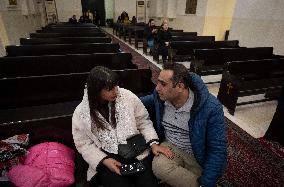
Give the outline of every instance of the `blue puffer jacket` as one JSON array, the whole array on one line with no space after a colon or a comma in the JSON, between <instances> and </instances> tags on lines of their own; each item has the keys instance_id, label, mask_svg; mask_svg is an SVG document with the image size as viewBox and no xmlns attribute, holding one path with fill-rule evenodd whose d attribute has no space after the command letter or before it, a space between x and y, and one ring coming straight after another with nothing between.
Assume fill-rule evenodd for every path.
<instances>
[{"instance_id":1,"label":"blue puffer jacket","mask_svg":"<svg viewBox=\"0 0 284 187\"><path fill-rule=\"evenodd\" d=\"M205 186L211 187L216 185L217 180L222 174L226 165L227 149L226 131L222 106L216 98L210 94L206 86L199 76L193 73L190 73L191 80L190 81L190 87L194 94L194 103L191 112L191 116L188 123L190 131L190 139L194 155L198 163L203 169L202 173L198 180L199 183ZM161 101L156 91L152 94L141 98L141 99L147 109L154 124L154 126L159 136L160 140L164 140L164 129L161 123L164 109L164 102Z\"/></svg>"}]
</instances>

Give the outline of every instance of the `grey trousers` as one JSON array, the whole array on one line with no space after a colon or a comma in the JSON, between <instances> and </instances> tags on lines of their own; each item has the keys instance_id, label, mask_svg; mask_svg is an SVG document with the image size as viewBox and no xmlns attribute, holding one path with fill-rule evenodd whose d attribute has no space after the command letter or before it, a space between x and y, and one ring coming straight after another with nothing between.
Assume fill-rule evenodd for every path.
<instances>
[{"instance_id":1,"label":"grey trousers","mask_svg":"<svg viewBox=\"0 0 284 187\"><path fill-rule=\"evenodd\" d=\"M178 148L172 144L168 142L163 142L161 145L169 147L174 153L175 155L173 159L172 160L161 154L159 156L155 156L152 163L152 168L155 175L164 182L174 187L194 187L199 186L197 180L197 178L201 175L202 169L197 162L193 154L186 153L186 152Z\"/></svg>"}]
</instances>

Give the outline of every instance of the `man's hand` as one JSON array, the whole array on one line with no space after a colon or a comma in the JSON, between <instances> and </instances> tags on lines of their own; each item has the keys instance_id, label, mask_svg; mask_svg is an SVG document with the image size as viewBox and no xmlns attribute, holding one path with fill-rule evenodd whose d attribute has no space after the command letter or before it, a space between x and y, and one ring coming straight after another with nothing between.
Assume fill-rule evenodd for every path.
<instances>
[{"instance_id":1,"label":"man's hand","mask_svg":"<svg viewBox=\"0 0 284 187\"><path fill-rule=\"evenodd\" d=\"M103 161L102 163L109 169L113 172L114 172L119 175L121 175L120 171L121 163L112 158L108 158L104 160Z\"/></svg>"},{"instance_id":2,"label":"man's hand","mask_svg":"<svg viewBox=\"0 0 284 187\"><path fill-rule=\"evenodd\" d=\"M152 33L156 33L157 31L157 29L153 29L152 32Z\"/></svg>"},{"instance_id":3,"label":"man's hand","mask_svg":"<svg viewBox=\"0 0 284 187\"><path fill-rule=\"evenodd\" d=\"M154 143L151 147L152 151L155 156L159 156L160 153L164 154L167 158L172 159L174 158L174 153L167 147L161 145L155 144Z\"/></svg>"}]
</instances>

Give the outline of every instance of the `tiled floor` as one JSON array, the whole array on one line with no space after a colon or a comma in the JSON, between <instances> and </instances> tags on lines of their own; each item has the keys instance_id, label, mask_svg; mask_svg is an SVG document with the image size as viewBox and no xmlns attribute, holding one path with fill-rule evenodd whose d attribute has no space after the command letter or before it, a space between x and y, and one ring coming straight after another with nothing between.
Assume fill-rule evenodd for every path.
<instances>
[{"instance_id":1,"label":"tiled floor","mask_svg":"<svg viewBox=\"0 0 284 187\"><path fill-rule=\"evenodd\" d=\"M244 130L252 136L256 138L263 137L268 128L276 109L277 101L272 101L268 102L247 105L237 106L234 116L230 115L224 106L224 112L225 116ZM134 46L126 42L127 45L136 51L158 67L162 69L162 65L154 62L151 56L147 56L143 54L142 48L140 48L137 51ZM219 88L219 84L208 84L208 89L213 95L217 96ZM217 76L213 76L201 77L206 82L210 82L221 79L221 75ZM112 29L108 28L104 28L106 32L112 34ZM182 64L186 65L188 68L191 64L187 62ZM241 98L246 100L251 98ZM261 95L254 97L262 97ZM118 37L114 36L115 37L120 40Z\"/></svg>"}]
</instances>

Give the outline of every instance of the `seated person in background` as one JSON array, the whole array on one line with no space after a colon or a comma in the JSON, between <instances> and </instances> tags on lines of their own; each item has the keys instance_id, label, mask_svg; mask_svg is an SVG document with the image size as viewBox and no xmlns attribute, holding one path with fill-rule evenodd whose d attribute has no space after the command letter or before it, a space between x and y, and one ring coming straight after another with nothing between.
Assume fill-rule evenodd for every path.
<instances>
[{"instance_id":1,"label":"seated person in background","mask_svg":"<svg viewBox=\"0 0 284 187\"><path fill-rule=\"evenodd\" d=\"M168 49L170 46L170 42L172 38L172 36L168 28L168 24L163 22L162 27L158 32L157 37L158 49L158 53L163 55L162 56L163 63L166 63L168 55Z\"/></svg>"},{"instance_id":2,"label":"seated person in background","mask_svg":"<svg viewBox=\"0 0 284 187\"><path fill-rule=\"evenodd\" d=\"M137 20L135 16L133 16L131 22L131 24L135 25L137 22Z\"/></svg>"},{"instance_id":3,"label":"seated person in background","mask_svg":"<svg viewBox=\"0 0 284 187\"><path fill-rule=\"evenodd\" d=\"M117 21L117 23L121 23L122 22L121 17L122 16L118 16Z\"/></svg>"},{"instance_id":4,"label":"seated person in background","mask_svg":"<svg viewBox=\"0 0 284 187\"><path fill-rule=\"evenodd\" d=\"M170 150L162 146L158 145L157 138L158 138L152 123L149 118L147 111L138 97L128 90L118 87L118 79L117 74L106 68L98 66L92 69L87 80L87 87L82 101L75 110L72 120L72 132L75 145L78 151L89 165L87 176L87 180L90 181L91 185L95 183L95 179L99 180L102 186L115 187L135 186L136 187L157 187L157 181L151 169L151 158L149 155L151 150L156 155L162 153L170 157ZM120 167L125 160L118 154L118 144L126 144L126 139L140 133L143 135L149 147L132 161L141 160L147 169L142 173L136 174L129 176L121 176Z\"/></svg>"},{"instance_id":5,"label":"seated person in background","mask_svg":"<svg viewBox=\"0 0 284 187\"><path fill-rule=\"evenodd\" d=\"M125 11L123 11L120 16L121 17L121 21L122 19L123 21L128 18L129 21L129 17L127 12Z\"/></svg>"},{"instance_id":6,"label":"seated person in background","mask_svg":"<svg viewBox=\"0 0 284 187\"><path fill-rule=\"evenodd\" d=\"M129 24L130 22L128 14L124 11L123 11L121 15L121 19L122 23Z\"/></svg>"},{"instance_id":7,"label":"seated person in background","mask_svg":"<svg viewBox=\"0 0 284 187\"><path fill-rule=\"evenodd\" d=\"M69 19L69 23L77 23L76 15L74 15L70 18Z\"/></svg>"},{"instance_id":8,"label":"seated person in background","mask_svg":"<svg viewBox=\"0 0 284 187\"><path fill-rule=\"evenodd\" d=\"M92 20L90 18L90 13L88 12L83 12L83 17L84 23L92 23Z\"/></svg>"},{"instance_id":9,"label":"seated person in background","mask_svg":"<svg viewBox=\"0 0 284 187\"><path fill-rule=\"evenodd\" d=\"M100 24L100 17L97 11L94 11L93 18L93 23L97 25L98 27Z\"/></svg>"},{"instance_id":10,"label":"seated person in background","mask_svg":"<svg viewBox=\"0 0 284 187\"><path fill-rule=\"evenodd\" d=\"M79 21L79 23L85 23L84 17L82 16L80 16Z\"/></svg>"},{"instance_id":11,"label":"seated person in background","mask_svg":"<svg viewBox=\"0 0 284 187\"><path fill-rule=\"evenodd\" d=\"M154 40L157 34L158 30L156 29L155 28L155 24L154 19L149 19L148 25L145 27L144 32L144 38L148 39L147 40L147 44L150 49L150 54L152 53L154 46Z\"/></svg>"},{"instance_id":12,"label":"seated person in background","mask_svg":"<svg viewBox=\"0 0 284 187\"><path fill-rule=\"evenodd\" d=\"M153 172L157 177L171 186L177 187L197 187L195 186L215 187L218 179L223 174L227 160L227 151L226 128L224 120L223 108L219 101L208 91L207 87L198 75L189 72L184 65L176 63L169 64L164 64L164 68L159 75L156 90L150 95L140 98L152 117L154 117L153 122L155 124L159 138L163 141L162 145L169 147L173 153L174 156L170 159L161 154L153 159Z\"/></svg>"},{"instance_id":13,"label":"seated person in background","mask_svg":"<svg viewBox=\"0 0 284 187\"><path fill-rule=\"evenodd\" d=\"M93 23L94 18L93 13L89 10L87 10L86 15L90 21L90 23Z\"/></svg>"}]
</instances>

